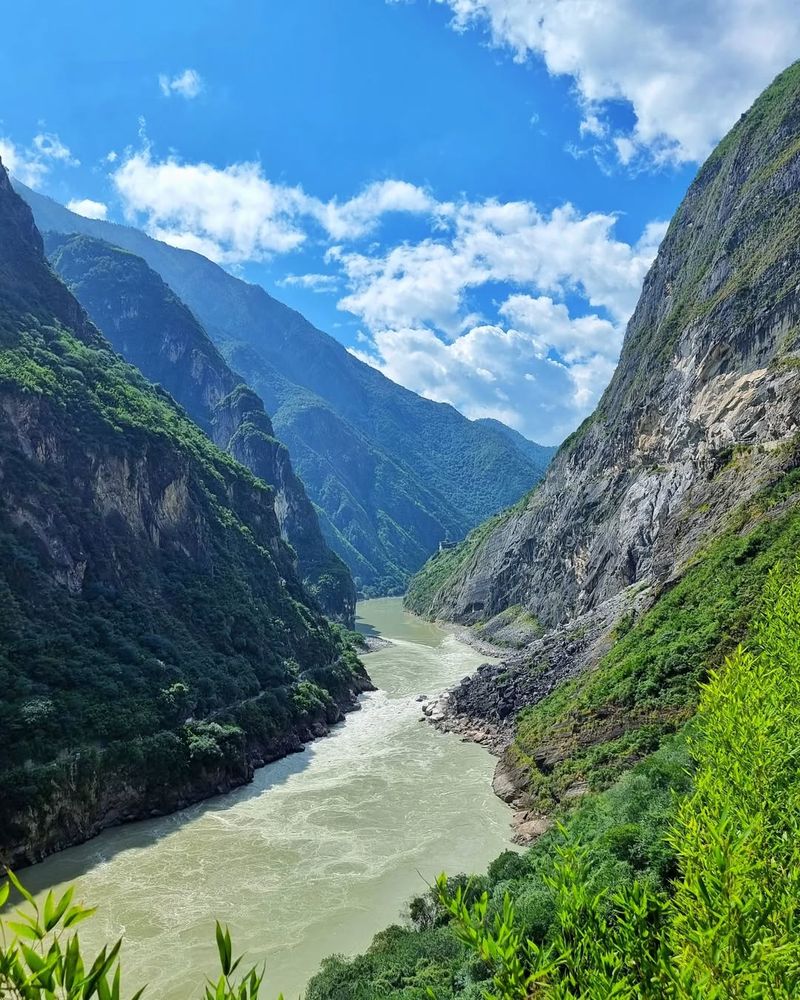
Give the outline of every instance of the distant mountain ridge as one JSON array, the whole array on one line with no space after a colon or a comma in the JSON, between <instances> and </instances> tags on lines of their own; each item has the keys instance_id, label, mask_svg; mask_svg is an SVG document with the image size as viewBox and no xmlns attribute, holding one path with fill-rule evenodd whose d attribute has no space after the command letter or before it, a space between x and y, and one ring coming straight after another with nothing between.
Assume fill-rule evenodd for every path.
<instances>
[{"instance_id":1,"label":"distant mountain ridge","mask_svg":"<svg viewBox=\"0 0 800 1000\"><path fill-rule=\"evenodd\" d=\"M542 447L539 459L490 422L470 421L449 405L432 402L394 383L350 354L344 346L257 286L241 281L200 255L153 240L137 229L82 217L17 183L17 189L31 206L41 230L92 235L141 256L193 312L231 365L263 399L278 437L288 446L296 471L319 510L322 529L330 545L350 567L361 591L366 594L399 592L443 538L459 539L485 518L514 503L538 482L551 451Z\"/></svg>"},{"instance_id":2,"label":"distant mountain ridge","mask_svg":"<svg viewBox=\"0 0 800 1000\"><path fill-rule=\"evenodd\" d=\"M276 490L276 511L283 536L296 552L301 579L328 615L353 626L356 594L352 579L346 565L327 547L320 530L317 514L293 468L287 449L276 438L261 400L228 365L193 315L143 259L95 238L45 233L45 247L52 265L115 349L150 380L164 387L221 449L228 452Z\"/></svg>"}]
</instances>

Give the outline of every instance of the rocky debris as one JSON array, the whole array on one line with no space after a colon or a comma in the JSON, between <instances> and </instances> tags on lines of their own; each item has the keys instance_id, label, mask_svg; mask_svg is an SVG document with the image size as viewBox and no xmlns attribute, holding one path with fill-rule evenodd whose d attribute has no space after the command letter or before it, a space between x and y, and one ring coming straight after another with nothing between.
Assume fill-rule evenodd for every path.
<instances>
[{"instance_id":1,"label":"rocky debris","mask_svg":"<svg viewBox=\"0 0 800 1000\"><path fill-rule=\"evenodd\" d=\"M476 672L445 693L425 703L422 708L424 718L442 730L459 734L465 739L487 746L495 754L501 755L512 740L514 719L520 710L541 700L562 682L592 667L611 646L615 624L626 614L634 620L651 604L655 595L653 587L639 584L619 593L598 607L550 631L500 662L481 665Z\"/></svg>"},{"instance_id":2,"label":"rocky debris","mask_svg":"<svg viewBox=\"0 0 800 1000\"><path fill-rule=\"evenodd\" d=\"M370 653L375 652L393 645L392 641L381 636L373 635L364 635L363 637L366 648L363 653ZM424 695L421 699L424 700Z\"/></svg>"},{"instance_id":3,"label":"rocky debris","mask_svg":"<svg viewBox=\"0 0 800 1000\"><path fill-rule=\"evenodd\" d=\"M551 818L542 814L537 814L530 811L522 810L515 813L512 823L514 833L511 840L516 844L524 846L529 845L553 827L553 822Z\"/></svg>"}]
</instances>

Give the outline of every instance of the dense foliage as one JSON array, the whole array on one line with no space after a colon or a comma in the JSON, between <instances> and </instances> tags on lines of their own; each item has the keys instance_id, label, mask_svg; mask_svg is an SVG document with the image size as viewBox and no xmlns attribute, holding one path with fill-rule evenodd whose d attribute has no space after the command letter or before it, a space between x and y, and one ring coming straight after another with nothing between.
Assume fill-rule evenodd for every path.
<instances>
[{"instance_id":1,"label":"dense foliage","mask_svg":"<svg viewBox=\"0 0 800 1000\"><path fill-rule=\"evenodd\" d=\"M800 578L782 584L780 567L773 573L763 596L763 610L752 628L748 648L739 647L720 671L714 671L704 688L691 748L696 765L693 793L682 801L667 836L679 872L668 894L639 879L612 893L590 889L586 854L572 845L561 849L549 884L554 906L553 932L548 940L535 940L519 924L509 894L502 910L490 922L488 893L472 903L461 888L453 896L444 877L439 882L440 901L455 920L456 935L478 954L490 970L493 983L484 995L501 1000L525 1000L532 997L595 1000L618 997L622 1000L728 1000L732 998L794 998L800 985L800 926L797 909L800 892L800 789L796 752L800 739Z\"/></svg>"},{"instance_id":2,"label":"dense foliage","mask_svg":"<svg viewBox=\"0 0 800 1000\"><path fill-rule=\"evenodd\" d=\"M0 762L0 857L26 856L90 834L106 813L126 816L168 807L248 779L254 761L295 746L314 724L333 721L367 679L343 632L333 629L307 599L279 533L271 489L213 444L172 400L114 354L46 264L29 213L0 171L0 464L4 492L0 506Z\"/></svg>"},{"instance_id":3,"label":"dense foliage","mask_svg":"<svg viewBox=\"0 0 800 1000\"><path fill-rule=\"evenodd\" d=\"M117 352L153 382L165 388L220 448L230 453L277 491L277 509L282 533L297 554L299 572L307 589L316 597L326 614L351 624L356 591L346 565L324 543L316 513L292 467L288 451L276 437L260 398L243 384L240 376L231 370L196 318L140 256L87 236L66 236L49 233L43 238L52 265Z\"/></svg>"},{"instance_id":4,"label":"dense foliage","mask_svg":"<svg viewBox=\"0 0 800 1000\"><path fill-rule=\"evenodd\" d=\"M505 939L523 950L528 939L543 947L555 942L561 915L580 900L581 918L596 929L611 918L612 901L623 898L651 908L661 902L682 870L677 836L669 832L690 822L678 805L692 790L690 747L697 758L711 704L728 704L721 678L735 678L750 653L736 654L729 671L713 673L744 639L754 652L771 640L782 642L786 674L797 668L800 627L800 583L794 582L776 598L774 565L793 566L800 538L796 493L800 472L794 471L735 513L725 532L697 556L694 566L639 619L620 622L612 649L595 670L563 686L519 717L511 753L527 772L533 802L554 810L563 825L541 837L525 855L503 854L484 875L469 881L473 902L486 892L485 910L477 914L463 897L459 906L459 919L479 920L488 934L503 915L507 895L513 908L513 929L507 910ZM490 988L491 968L473 957L466 942L451 935L451 904L464 876L449 881L443 905L441 888L411 904L412 927L395 927L377 937L367 954L351 959L332 957L310 986L309 1000L422 1000L431 986L439 1000L478 1000ZM594 794L562 804L559 797L575 783L587 783ZM696 721L695 714L702 687L710 675L715 677ZM759 691L751 674L739 687L741 696ZM792 698L797 679L784 683L785 698ZM691 809L702 813L702 799L693 795ZM757 608L764 608L765 617L752 624ZM570 889L569 905L557 895ZM786 764L787 781L796 773ZM736 710L746 716L747 705Z\"/></svg>"}]
</instances>

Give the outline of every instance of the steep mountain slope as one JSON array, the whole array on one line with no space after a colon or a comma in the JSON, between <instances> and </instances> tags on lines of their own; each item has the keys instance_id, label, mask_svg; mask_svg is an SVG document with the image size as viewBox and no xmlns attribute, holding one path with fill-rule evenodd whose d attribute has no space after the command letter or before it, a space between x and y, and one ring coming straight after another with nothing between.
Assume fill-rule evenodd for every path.
<instances>
[{"instance_id":1,"label":"steep mountain slope","mask_svg":"<svg viewBox=\"0 0 800 1000\"><path fill-rule=\"evenodd\" d=\"M535 842L526 854L506 852L474 880L455 875L447 893L482 902L454 933L436 893L414 900L409 908L415 927L383 930L362 957L329 959L306 993L309 1000L400 1000L429 991L446 1000L530 993L577 996L722 997L770 992L787 1000L797 994L797 689L800 637L800 62L778 77L704 165L672 222L628 330L619 368L595 415L561 448L542 484L519 504L476 529L463 545L435 556L412 582L408 603L428 614L454 616L482 635L522 647L497 665L486 665L425 711L437 724L489 745L500 755L494 790L516 807L518 834ZM612 955L623 940L630 949L620 963ZM525 976L526 962L537 970L534 987Z\"/></svg>"},{"instance_id":2,"label":"steep mountain slope","mask_svg":"<svg viewBox=\"0 0 800 1000\"><path fill-rule=\"evenodd\" d=\"M484 619L519 603L549 626L587 611L634 583L668 580L720 525L734 505L750 497L785 465L785 451L779 447L797 431L798 270L800 260L798 68L794 67L777 80L704 165L671 223L628 329L618 368L595 413L564 443L542 483L522 506L501 519L462 559L453 559L453 569L423 601L411 600L411 607L460 622Z\"/></svg>"},{"instance_id":3,"label":"steep mountain slope","mask_svg":"<svg viewBox=\"0 0 800 1000\"><path fill-rule=\"evenodd\" d=\"M220 448L227 451L276 490L276 509L283 536L296 551L301 579L329 615L352 626L356 591L346 566L325 544L315 510L293 470L288 451L276 438L262 402L229 367L192 314L140 257L90 237L45 234L45 247L53 266L114 348L150 380L164 386Z\"/></svg>"},{"instance_id":4,"label":"steep mountain slope","mask_svg":"<svg viewBox=\"0 0 800 1000\"><path fill-rule=\"evenodd\" d=\"M296 469L314 503L324 512L321 524L331 546L348 563L361 590L371 593L403 590L408 577L446 536L456 540L489 515L513 503L537 481L548 456L547 448L534 460L497 427L468 420L451 407L426 400L392 382L354 357L339 343L258 287L237 279L198 254L170 247L131 228L75 216L57 203L16 184L33 209L40 229L92 235L141 255L191 309L233 367L264 400L279 438L288 446Z\"/></svg>"},{"instance_id":5,"label":"steep mountain slope","mask_svg":"<svg viewBox=\"0 0 800 1000\"><path fill-rule=\"evenodd\" d=\"M550 461L557 450L556 446L549 447L540 445L525 437L517 431L505 424L492 418L480 418L473 422L488 429L493 429L509 438L516 447L525 454L538 466L540 473L537 480L543 476Z\"/></svg>"},{"instance_id":6,"label":"steep mountain slope","mask_svg":"<svg viewBox=\"0 0 800 1000\"><path fill-rule=\"evenodd\" d=\"M351 650L308 600L279 531L272 490L210 442L169 396L116 356L68 290L50 271L28 206L13 192L4 168L0 168L0 743L0 863L21 863L85 838L110 823L171 809L250 779L254 765L284 753L340 717L370 682Z\"/></svg>"},{"instance_id":7,"label":"steep mountain slope","mask_svg":"<svg viewBox=\"0 0 800 1000\"><path fill-rule=\"evenodd\" d=\"M485 737L503 756L496 779L497 790L524 809L552 809L555 803L604 785L692 715L700 681L745 634L771 565L793 563L800 537L800 335L800 63L780 75L701 168L669 228L627 332L619 366L594 415L563 445L539 487L518 506L477 529L461 546L434 557L411 583L407 603L417 611L473 624L482 636L523 640L505 645L525 646L500 667L487 667L452 691L445 704L428 708L445 726ZM523 617L537 628L515 626Z\"/></svg>"}]
</instances>

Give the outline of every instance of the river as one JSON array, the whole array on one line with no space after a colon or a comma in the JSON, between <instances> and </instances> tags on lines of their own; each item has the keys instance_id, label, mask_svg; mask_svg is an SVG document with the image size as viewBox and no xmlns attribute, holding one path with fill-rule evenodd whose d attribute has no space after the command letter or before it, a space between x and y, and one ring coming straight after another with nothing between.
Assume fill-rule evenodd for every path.
<instances>
[{"instance_id":1,"label":"river","mask_svg":"<svg viewBox=\"0 0 800 1000\"><path fill-rule=\"evenodd\" d=\"M406 903L441 871L480 871L510 843L509 811L491 792L492 757L483 749L421 723L418 694L434 695L470 672L485 658L441 628L404 613L400 599L375 599L358 604L358 627L392 642L364 659L378 691L362 696L362 710L354 713L328 737L309 744L305 751L260 769L251 785L175 814L108 830L89 843L64 851L23 872L26 883L36 893L75 880L82 900L100 909L81 929L81 937L90 949L123 935L124 989L128 994L146 982L151 1000L188 1000L201 995L205 973L215 971L214 918L230 925L236 951L268 964L265 997L298 997L326 954L361 952L380 928L400 920Z\"/></svg>"}]
</instances>

